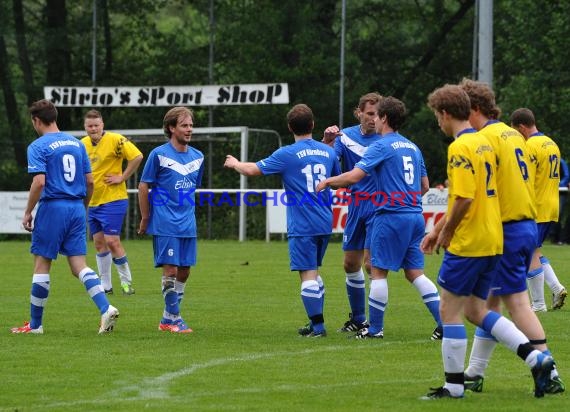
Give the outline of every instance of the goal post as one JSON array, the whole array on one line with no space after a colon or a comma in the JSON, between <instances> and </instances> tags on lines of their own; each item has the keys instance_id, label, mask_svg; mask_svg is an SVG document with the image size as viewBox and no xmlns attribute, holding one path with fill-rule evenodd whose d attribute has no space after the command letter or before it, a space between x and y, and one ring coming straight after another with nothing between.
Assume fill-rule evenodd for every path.
<instances>
[{"instance_id":1,"label":"goal post","mask_svg":"<svg viewBox=\"0 0 570 412\"><path fill-rule=\"evenodd\" d=\"M273 135L277 137L277 143L274 148L281 147L281 137L275 130L255 129L244 126L231 126L229 127L198 127L193 129L192 142L207 142L212 141L212 136L218 135L239 135L240 143L240 161L248 162L250 132L253 132ZM121 134L128 138L136 144L145 143L162 143L166 142L166 138L162 129L113 129L109 131ZM242 202L239 206L239 227L238 237L239 241L245 241L247 237L247 206ZM240 174L239 179L239 189L243 194L248 188L248 182L247 177ZM76 137L80 138L87 135L84 130L65 131ZM138 191L134 186L127 191L130 193L137 193ZM135 185L138 175L138 170L131 178L135 180ZM204 154L209 157L209 152ZM139 201L134 201L137 205ZM224 140L230 140L228 137ZM139 212L135 211L135 215Z\"/></svg>"}]
</instances>

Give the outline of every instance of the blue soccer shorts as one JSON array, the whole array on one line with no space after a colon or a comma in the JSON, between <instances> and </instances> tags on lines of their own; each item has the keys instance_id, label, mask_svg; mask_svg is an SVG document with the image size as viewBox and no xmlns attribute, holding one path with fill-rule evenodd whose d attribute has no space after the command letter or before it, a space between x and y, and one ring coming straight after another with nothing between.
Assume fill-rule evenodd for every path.
<instances>
[{"instance_id":1,"label":"blue soccer shorts","mask_svg":"<svg viewBox=\"0 0 570 412\"><path fill-rule=\"evenodd\" d=\"M504 238L503 255L496 268L496 272L492 286L492 291L493 295L508 295L525 291L527 290L527 273L529 269L533 254L537 246L538 232L535 220L523 220L521 221L508 222L503 224L503 234Z\"/></svg>"},{"instance_id":2,"label":"blue soccer shorts","mask_svg":"<svg viewBox=\"0 0 570 412\"><path fill-rule=\"evenodd\" d=\"M373 224L375 213L373 202L365 202L356 206L352 204L348 206L348 210L346 224L343 235L343 245L342 247L344 251L352 251L357 250L370 249L371 240L373 228Z\"/></svg>"},{"instance_id":3,"label":"blue soccer shorts","mask_svg":"<svg viewBox=\"0 0 570 412\"><path fill-rule=\"evenodd\" d=\"M455 255L445 250L445 252L438 276L438 284L448 291L460 296L466 296L475 295L481 299L486 300L488 296L495 272L494 270L500 258L500 255L477 257L464 257Z\"/></svg>"},{"instance_id":4,"label":"blue soccer shorts","mask_svg":"<svg viewBox=\"0 0 570 412\"><path fill-rule=\"evenodd\" d=\"M90 233L94 234L102 231L106 235L111 235L120 236L124 219L128 209L128 199L123 199L93 207L89 207L88 214Z\"/></svg>"},{"instance_id":5,"label":"blue soccer shorts","mask_svg":"<svg viewBox=\"0 0 570 412\"><path fill-rule=\"evenodd\" d=\"M538 242L537 247L542 247L542 246L548 235L551 227L552 227L555 222L540 222L542 223L537 223L538 237Z\"/></svg>"},{"instance_id":6,"label":"blue soccer shorts","mask_svg":"<svg viewBox=\"0 0 570 412\"><path fill-rule=\"evenodd\" d=\"M161 267L164 265L170 265L180 267L188 267L196 265L197 257L197 237L185 238L154 235L153 238L154 262L156 267Z\"/></svg>"},{"instance_id":7,"label":"blue soccer shorts","mask_svg":"<svg viewBox=\"0 0 570 412\"><path fill-rule=\"evenodd\" d=\"M382 214L375 214L370 248L371 252L371 266L386 270L397 271L401 269L424 269L424 256L419 247L422 240L425 234L425 222L422 213L380 213Z\"/></svg>"},{"instance_id":8,"label":"blue soccer shorts","mask_svg":"<svg viewBox=\"0 0 570 412\"><path fill-rule=\"evenodd\" d=\"M328 244L331 235L317 235L313 236L288 237L288 241L290 261L290 271L296 271L316 270L321 266Z\"/></svg>"},{"instance_id":9,"label":"blue soccer shorts","mask_svg":"<svg viewBox=\"0 0 570 412\"><path fill-rule=\"evenodd\" d=\"M59 253L66 256L82 256L86 255L87 250L85 206L82 199L75 200L61 199L55 199L46 201L40 201L34 222L34 228L32 232L32 241L30 250L32 254L54 260Z\"/></svg>"}]
</instances>

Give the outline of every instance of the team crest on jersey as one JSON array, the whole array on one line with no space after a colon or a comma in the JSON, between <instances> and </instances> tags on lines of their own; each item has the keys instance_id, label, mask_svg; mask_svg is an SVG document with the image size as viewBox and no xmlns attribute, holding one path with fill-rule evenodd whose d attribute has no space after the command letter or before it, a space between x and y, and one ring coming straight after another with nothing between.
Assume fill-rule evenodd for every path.
<instances>
[{"instance_id":1,"label":"team crest on jersey","mask_svg":"<svg viewBox=\"0 0 570 412\"><path fill-rule=\"evenodd\" d=\"M449 163L450 167L455 168L462 168L473 171L474 173L473 166L470 160L463 156L459 155L453 155L450 160Z\"/></svg>"}]
</instances>

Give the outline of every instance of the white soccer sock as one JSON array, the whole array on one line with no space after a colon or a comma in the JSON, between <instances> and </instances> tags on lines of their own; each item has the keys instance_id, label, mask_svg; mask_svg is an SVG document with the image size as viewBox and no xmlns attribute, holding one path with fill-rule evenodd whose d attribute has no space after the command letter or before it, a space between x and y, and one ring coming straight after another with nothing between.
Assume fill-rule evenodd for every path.
<instances>
[{"instance_id":1,"label":"white soccer sock","mask_svg":"<svg viewBox=\"0 0 570 412\"><path fill-rule=\"evenodd\" d=\"M515 326L513 322L503 316L500 316L495 323L492 328L490 332L495 338L513 352L516 353L520 345L527 343L529 341L527 337Z\"/></svg>"},{"instance_id":2,"label":"white soccer sock","mask_svg":"<svg viewBox=\"0 0 570 412\"><path fill-rule=\"evenodd\" d=\"M544 289L544 271L541 269L536 269L531 271L527 275L527 279L528 287L530 294L533 308L540 308L545 306Z\"/></svg>"},{"instance_id":3,"label":"white soccer sock","mask_svg":"<svg viewBox=\"0 0 570 412\"><path fill-rule=\"evenodd\" d=\"M132 278L127 256L125 256L118 258L113 258L113 262L114 262L120 277L121 283L125 283L132 284Z\"/></svg>"},{"instance_id":4,"label":"white soccer sock","mask_svg":"<svg viewBox=\"0 0 570 412\"><path fill-rule=\"evenodd\" d=\"M175 280L174 285L175 291L176 291L178 295L178 299L179 303L179 305L184 297L186 282L181 282L177 280Z\"/></svg>"},{"instance_id":5,"label":"white soccer sock","mask_svg":"<svg viewBox=\"0 0 570 412\"><path fill-rule=\"evenodd\" d=\"M111 251L96 254L96 262L100 279L104 290L108 290L112 289L111 268L112 258Z\"/></svg>"},{"instance_id":6,"label":"white soccer sock","mask_svg":"<svg viewBox=\"0 0 570 412\"><path fill-rule=\"evenodd\" d=\"M556 294L560 292L564 288L557 277L550 263L543 263L542 266L544 273L544 280L553 293Z\"/></svg>"},{"instance_id":7,"label":"white soccer sock","mask_svg":"<svg viewBox=\"0 0 570 412\"><path fill-rule=\"evenodd\" d=\"M475 335L471 351L468 368L465 370L465 374L471 377L484 376L486 368L488 367L489 361L496 346L496 341L492 339L483 338Z\"/></svg>"}]
</instances>

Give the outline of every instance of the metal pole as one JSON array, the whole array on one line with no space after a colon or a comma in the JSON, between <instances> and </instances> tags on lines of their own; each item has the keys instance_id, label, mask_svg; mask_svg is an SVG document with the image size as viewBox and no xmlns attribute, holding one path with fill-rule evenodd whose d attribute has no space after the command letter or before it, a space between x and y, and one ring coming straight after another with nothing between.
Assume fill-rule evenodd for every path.
<instances>
[{"instance_id":1,"label":"metal pole","mask_svg":"<svg viewBox=\"0 0 570 412\"><path fill-rule=\"evenodd\" d=\"M239 241L242 242L246 240L246 236L247 232L246 227L246 211L247 213L245 202L240 202L239 215ZM241 133L241 148L240 159L243 163L248 161L248 127L243 127ZM242 197L247 188L247 177L240 174L240 189L241 193L237 195Z\"/></svg>"},{"instance_id":2,"label":"metal pole","mask_svg":"<svg viewBox=\"0 0 570 412\"><path fill-rule=\"evenodd\" d=\"M214 11L214 0L210 0L209 5L209 22L210 26L209 41L209 54L208 77L209 85L213 85L214 44L214 30L215 26ZM212 188L213 180L212 181L213 167L213 144L211 140L211 136L208 136L208 188ZM212 207L210 203L208 203L207 214L207 235L208 239L212 239ZM214 117L214 113L213 106L208 106L208 127L213 127Z\"/></svg>"},{"instance_id":3,"label":"metal pole","mask_svg":"<svg viewBox=\"0 0 570 412\"><path fill-rule=\"evenodd\" d=\"M477 80L478 76L478 43L479 21L479 0L476 0L475 4L474 13L473 36L472 61L472 69L471 73L472 79Z\"/></svg>"},{"instance_id":4,"label":"metal pole","mask_svg":"<svg viewBox=\"0 0 570 412\"><path fill-rule=\"evenodd\" d=\"M478 40L479 44L478 55L478 80L487 83L492 86L493 80L493 0L479 0L479 31Z\"/></svg>"},{"instance_id":5,"label":"metal pole","mask_svg":"<svg viewBox=\"0 0 570 412\"><path fill-rule=\"evenodd\" d=\"M339 91L339 128L342 128L343 124L343 118L344 96L344 71L345 49L345 36L346 14L346 0L342 0L341 23L341 34L340 57L340 68Z\"/></svg>"},{"instance_id":6,"label":"metal pole","mask_svg":"<svg viewBox=\"0 0 570 412\"><path fill-rule=\"evenodd\" d=\"M92 83L94 87L96 83L96 43L97 21L97 0L93 0L93 9L92 32Z\"/></svg>"}]
</instances>

